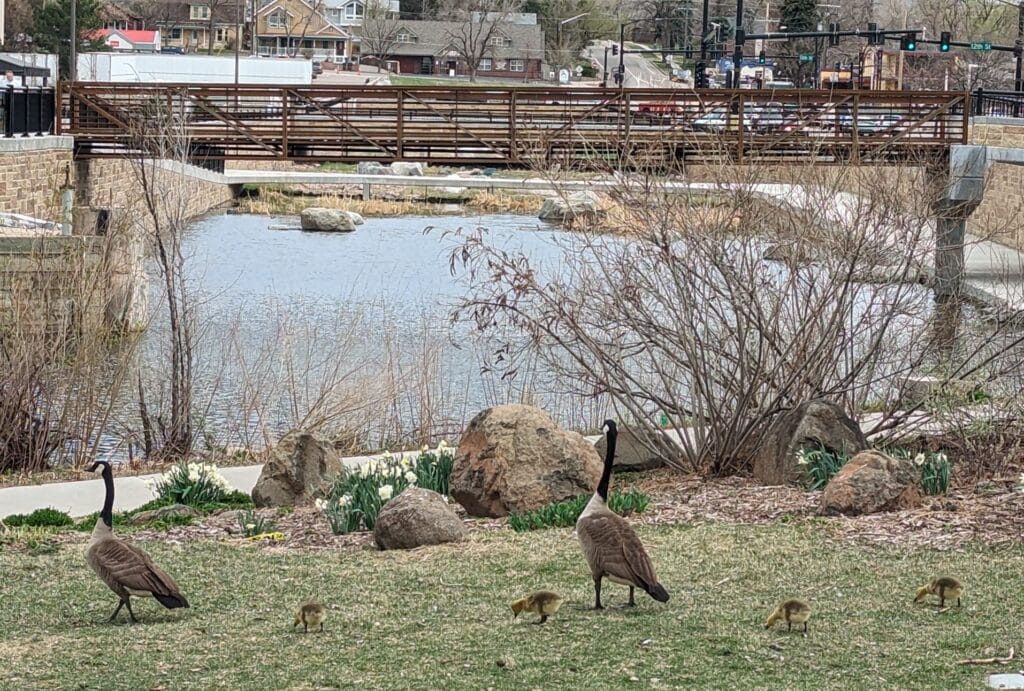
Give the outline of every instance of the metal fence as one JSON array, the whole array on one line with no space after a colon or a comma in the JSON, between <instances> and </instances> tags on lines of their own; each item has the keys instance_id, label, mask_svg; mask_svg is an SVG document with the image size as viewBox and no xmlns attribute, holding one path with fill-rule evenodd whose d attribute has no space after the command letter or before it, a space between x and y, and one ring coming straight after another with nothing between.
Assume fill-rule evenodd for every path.
<instances>
[{"instance_id":1,"label":"metal fence","mask_svg":"<svg viewBox=\"0 0 1024 691\"><path fill-rule=\"evenodd\" d=\"M994 91L978 89L972 94L973 113L977 116L1004 117L1024 118L1024 92L1006 91Z\"/></svg>"},{"instance_id":2,"label":"metal fence","mask_svg":"<svg viewBox=\"0 0 1024 691\"><path fill-rule=\"evenodd\" d=\"M43 135L52 133L54 129L55 113L55 91L51 88L23 87L0 88L0 107L5 137Z\"/></svg>"}]
</instances>

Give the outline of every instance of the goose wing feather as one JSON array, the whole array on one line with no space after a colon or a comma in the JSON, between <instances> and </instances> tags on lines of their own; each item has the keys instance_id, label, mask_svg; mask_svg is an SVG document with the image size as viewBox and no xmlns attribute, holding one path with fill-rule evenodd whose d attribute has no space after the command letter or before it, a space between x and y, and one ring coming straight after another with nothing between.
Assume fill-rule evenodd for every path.
<instances>
[{"instance_id":1,"label":"goose wing feather","mask_svg":"<svg viewBox=\"0 0 1024 691\"><path fill-rule=\"evenodd\" d=\"M592 570L627 581L645 590L657 583L654 567L639 538L626 520L613 513L600 513L583 519L577 527L578 531L589 545L586 551Z\"/></svg>"},{"instance_id":2,"label":"goose wing feather","mask_svg":"<svg viewBox=\"0 0 1024 691\"><path fill-rule=\"evenodd\" d=\"M109 539L96 544L92 549L95 562L104 581L113 581L126 589L166 596L180 596L179 588L174 579L165 572L139 547L117 539Z\"/></svg>"}]
</instances>

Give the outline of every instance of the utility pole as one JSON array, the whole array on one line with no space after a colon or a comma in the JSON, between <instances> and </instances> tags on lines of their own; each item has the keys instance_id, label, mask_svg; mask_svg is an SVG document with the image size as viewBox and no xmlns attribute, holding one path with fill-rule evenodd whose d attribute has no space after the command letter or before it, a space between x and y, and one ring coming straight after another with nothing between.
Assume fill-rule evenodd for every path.
<instances>
[{"instance_id":1,"label":"utility pole","mask_svg":"<svg viewBox=\"0 0 1024 691\"><path fill-rule=\"evenodd\" d=\"M239 77L240 57L242 34L242 28L240 16L240 0L235 0L235 27L236 31L235 36L234 56L235 60L234 67L234 83L237 104L237 88L239 84Z\"/></svg>"},{"instance_id":2,"label":"utility pole","mask_svg":"<svg viewBox=\"0 0 1024 691\"><path fill-rule=\"evenodd\" d=\"M1015 91L1020 92L1024 89L1024 81L1022 73L1022 58L1024 58L1024 0L1021 0L1018 4L1018 24L1015 51L1016 64L1015 69Z\"/></svg>"},{"instance_id":3,"label":"utility pole","mask_svg":"<svg viewBox=\"0 0 1024 691\"><path fill-rule=\"evenodd\" d=\"M71 0L70 5L70 47L69 70L69 78L72 83L77 80L77 45L78 41L77 20L77 0Z\"/></svg>"},{"instance_id":4,"label":"utility pole","mask_svg":"<svg viewBox=\"0 0 1024 691\"><path fill-rule=\"evenodd\" d=\"M707 60L707 44L706 39L709 29L709 0L703 0L701 29L700 52L700 57L702 61Z\"/></svg>"},{"instance_id":5,"label":"utility pole","mask_svg":"<svg viewBox=\"0 0 1024 691\"><path fill-rule=\"evenodd\" d=\"M736 20L734 33L735 41L735 46L733 59L734 67L733 88L738 89L740 84L741 66L743 55L743 42L744 38L743 19L743 0L737 0Z\"/></svg>"}]
</instances>

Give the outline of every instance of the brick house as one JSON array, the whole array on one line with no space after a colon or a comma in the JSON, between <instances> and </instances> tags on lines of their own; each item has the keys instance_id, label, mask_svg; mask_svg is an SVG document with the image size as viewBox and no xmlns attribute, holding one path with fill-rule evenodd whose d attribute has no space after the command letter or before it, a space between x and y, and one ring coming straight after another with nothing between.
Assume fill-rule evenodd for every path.
<instances>
[{"instance_id":1,"label":"brick house","mask_svg":"<svg viewBox=\"0 0 1024 691\"><path fill-rule=\"evenodd\" d=\"M343 27L331 21L324 13L322 3L311 3L306 0L271 0L257 10L255 20L255 30L258 54L268 56L302 56L338 62L346 62L351 52L352 35Z\"/></svg>"},{"instance_id":2,"label":"brick house","mask_svg":"<svg viewBox=\"0 0 1024 691\"><path fill-rule=\"evenodd\" d=\"M399 73L448 76L453 69L457 77L469 75L470 71L465 59L458 52L454 38L464 24L460 22L415 20L387 20L393 25L394 36L393 47L384 60L392 65L397 62ZM544 54L544 35L540 26L504 22L495 31L478 67L477 76L481 78L491 77L533 79L541 79ZM357 36L380 35L381 25L374 20L366 20L361 28L353 29Z\"/></svg>"}]
</instances>

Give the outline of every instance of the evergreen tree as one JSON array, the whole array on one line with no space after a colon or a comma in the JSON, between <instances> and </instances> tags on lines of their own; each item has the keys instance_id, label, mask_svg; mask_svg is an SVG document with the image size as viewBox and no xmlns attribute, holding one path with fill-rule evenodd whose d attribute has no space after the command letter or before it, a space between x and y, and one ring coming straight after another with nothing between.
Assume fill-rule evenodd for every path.
<instances>
[{"instance_id":1,"label":"evergreen tree","mask_svg":"<svg viewBox=\"0 0 1024 691\"><path fill-rule=\"evenodd\" d=\"M818 15L815 0L783 0L781 8L781 16L780 25L786 27L785 31L812 31L817 29Z\"/></svg>"},{"instance_id":2,"label":"evergreen tree","mask_svg":"<svg viewBox=\"0 0 1024 691\"><path fill-rule=\"evenodd\" d=\"M59 54L60 78L67 78L70 73L70 36L71 0L57 0L36 6L33 17L32 37L35 45L39 50ZM101 41L85 39L81 37L102 27L102 21L99 15L99 0L77 0L77 30L79 34L78 46L79 52L101 49L103 45Z\"/></svg>"}]
</instances>

